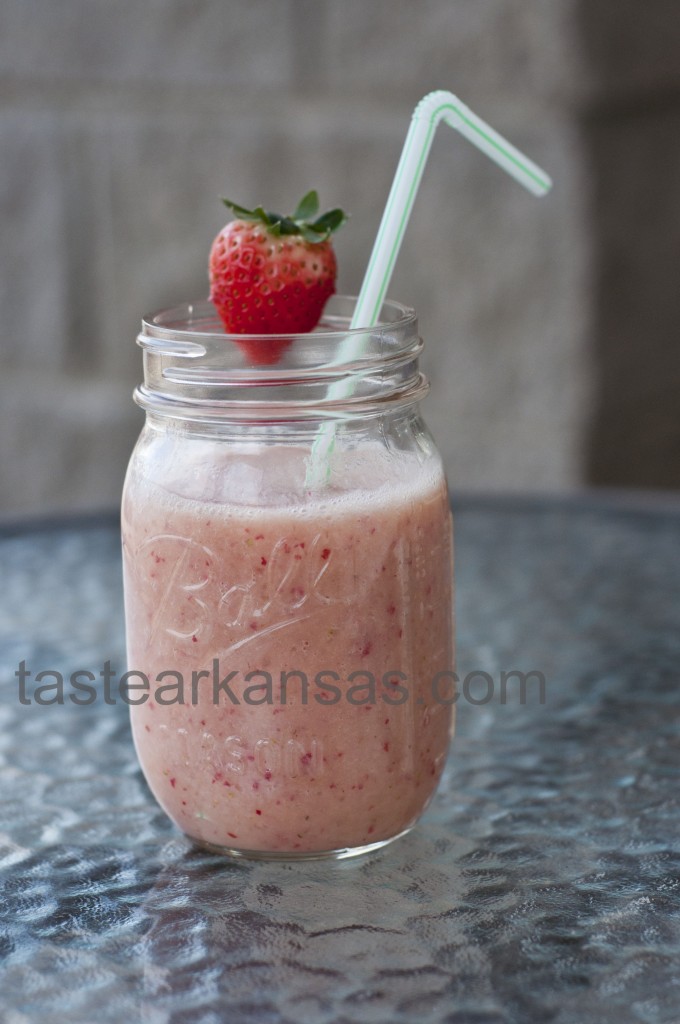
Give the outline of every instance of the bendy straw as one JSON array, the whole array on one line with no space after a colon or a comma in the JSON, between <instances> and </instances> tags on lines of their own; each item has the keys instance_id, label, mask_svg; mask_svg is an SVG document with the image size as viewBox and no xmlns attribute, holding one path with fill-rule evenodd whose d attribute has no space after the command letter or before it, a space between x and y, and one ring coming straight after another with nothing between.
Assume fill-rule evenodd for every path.
<instances>
[{"instance_id":1,"label":"bendy straw","mask_svg":"<svg viewBox=\"0 0 680 1024\"><path fill-rule=\"evenodd\" d=\"M415 109L363 283L351 327L372 326L378 319L436 130L442 120L459 132L527 189L540 197L551 188L551 180L539 167L479 118L451 93L437 90L427 95Z\"/></svg>"},{"instance_id":2,"label":"bendy straw","mask_svg":"<svg viewBox=\"0 0 680 1024\"><path fill-rule=\"evenodd\" d=\"M377 323L436 130L442 120L460 133L533 194L541 196L548 192L552 183L548 175L532 161L476 115L452 93L439 90L426 95L415 108L350 326L354 328L369 328ZM309 487L318 486L328 479L330 471L329 461L334 445L335 426L329 421L320 429L312 447L306 482ZM336 363L349 361L356 356L357 336L348 335L337 354ZM346 397L351 387L345 380L330 385L329 396L335 398Z\"/></svg>"}]
</instances>

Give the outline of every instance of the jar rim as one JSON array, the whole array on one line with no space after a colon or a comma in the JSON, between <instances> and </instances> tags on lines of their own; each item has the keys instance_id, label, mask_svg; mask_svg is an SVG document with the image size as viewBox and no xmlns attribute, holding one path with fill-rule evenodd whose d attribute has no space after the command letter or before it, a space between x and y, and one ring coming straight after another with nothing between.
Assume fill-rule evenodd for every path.
<instances>
[{"instance_id":1,"label":"jar rim","mask_svg":"<svg viewBox=\"0 0 680 1024\"><path fill-rule=\"evenodd\" d=\"M312 336L317 340L326 339L331 343L353 336L360 337L369 332L393 331L409 327L417 322L416 312L414 308L392 299L384 300L378 321L373 325L353 327L340 323L350 319L349 315L358 297L336 293L329 299L318 326L307 334L284 332L272 334L231 334L225 331L213 303L207 299L186 302L173 307L162 309L142 317L142 331L139 341L146 337L177 342L202 344L210 339L231 340L244 342L259 339L281 339L290 340ZM339 306L347 306L346 313L335 309Z\"/></svg>"},{"instance_id":2,"label":"jar rim","mask_svg":"<svg viewBox=\"0 0 680 1024\"><path fill-rule=\"evenodd\" d=\"M308 333L271 335L234 335L225 333L213 304L208 300L179 305L144 318L143 329L136 339L144 351L144 382L135 392L135 400L146 410L188 419L230 418L247 419L363 416L418 401L427 391L427 382L417 363L423 346L414 309L391 299L384 302L379 322L374 327L350 328L356 298L336 294L328 300L318 329ZM247 344L267 346L275 339L282 347L273 360L263 358Z\"/></svg>"}]
</instances>

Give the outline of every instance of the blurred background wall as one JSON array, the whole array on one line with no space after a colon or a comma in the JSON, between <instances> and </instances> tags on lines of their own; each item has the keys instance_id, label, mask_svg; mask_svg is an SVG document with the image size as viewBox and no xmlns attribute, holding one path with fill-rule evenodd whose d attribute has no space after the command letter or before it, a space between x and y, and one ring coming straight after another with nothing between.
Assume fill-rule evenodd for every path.
<instances>
[{"instance_id":1,"label":"blurred background wall","mask_svg":"<svg viewBox=\"0 0 680 1024\"><path fill-rule=\"evenodd\" d=\"M680 488L680 4L674 0L249 0L0 0L0 208L1 214L0 513L8 516L116 506L126 462L142 420L130 394L142 371L134 340L142 313L207 294L206 261L210 242L226 218L218 196L287 209L311 186L319 189L322 203L348 208L353 218L337 237L340 291L358 291L414 104L432 88L449 88L554 175L555 190L543 201L532 198L446 127L437 135L390 292L419 311L432 392L425 411L445 458L452 489L556 491L594 485Z\"/></svg>"}]
</instances>

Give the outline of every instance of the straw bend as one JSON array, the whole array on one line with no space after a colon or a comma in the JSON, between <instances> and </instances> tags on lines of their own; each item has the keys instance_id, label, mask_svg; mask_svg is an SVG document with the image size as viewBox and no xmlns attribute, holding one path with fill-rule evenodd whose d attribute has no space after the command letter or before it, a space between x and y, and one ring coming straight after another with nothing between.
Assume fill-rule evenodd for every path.
<instances>
[{"instance_id":1,"label":"straw bend","mask_svg":"<svg viewBox=\"0 0 680 1024\"><path fill-rule=\"evenodd\" d=\"M430 93L422 98L413 111L413 118L423 117L433 120L438 120L448 108L455 117L457 109L464 105L461 102L454 94L444 90L438 90Z\"/></svg>"},{"instance_id":2,"label":"straw bend","mask_svg":"<svg viewBox=\"0 0 680 1024\"><path fill-rule=\"evenodd\" d=\"M414 109L413 119L427 119L435 129L442 119L451 127L458 131L529 190L539 196L547 193L553 185L550 177L537 165L502 136L477 116L457 97L448 91L437 90L424 97Z\"/></svg>"}]
</instances>

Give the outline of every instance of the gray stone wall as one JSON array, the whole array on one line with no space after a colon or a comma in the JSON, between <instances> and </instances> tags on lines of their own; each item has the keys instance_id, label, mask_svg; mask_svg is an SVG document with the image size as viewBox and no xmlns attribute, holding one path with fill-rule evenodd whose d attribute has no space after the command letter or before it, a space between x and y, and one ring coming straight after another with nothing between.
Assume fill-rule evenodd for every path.
<instances>
[{"instance_id":1,"label":"gray stone wall","mask_svg":"<svg viewBox=\"0 0 680 1024\"><path fill-rule=\"evenodd\" d=\"M318 187L323 202L348 208L353 218L337 238L341 291L355 292L360 284L414 104L432 88L449 88L552 173L557 184L548 199L534 200L446 127L438 133L389 293L417 308L427 346L424 365L434 384L426 408L454 489L574 489L587 483L680 487L678 299L680 119L680 6L673 0L329 0L0 0L0 206L3 228L0 429L0 514L13 515L114 506L141 416L129 397L142 369L134 339L142 313L207 293L206 262L210 241L225 219L218 195L286 208L308 187Z\"/></svg>"}]
</instances>

